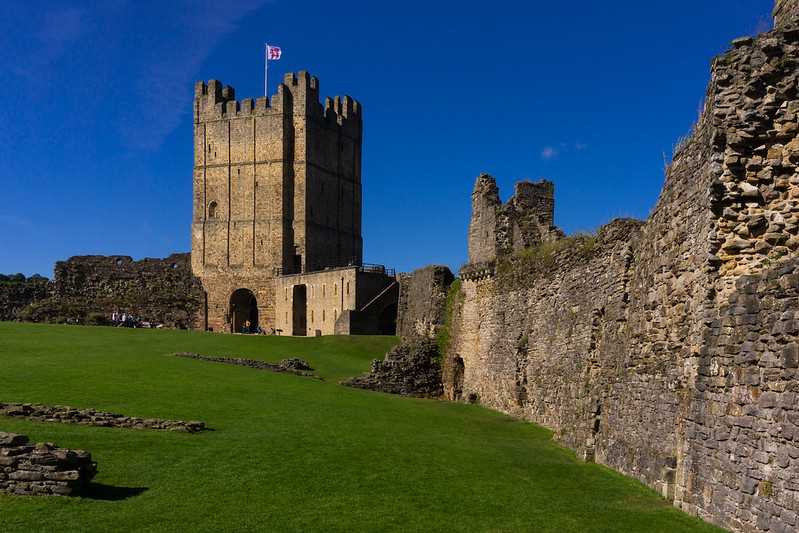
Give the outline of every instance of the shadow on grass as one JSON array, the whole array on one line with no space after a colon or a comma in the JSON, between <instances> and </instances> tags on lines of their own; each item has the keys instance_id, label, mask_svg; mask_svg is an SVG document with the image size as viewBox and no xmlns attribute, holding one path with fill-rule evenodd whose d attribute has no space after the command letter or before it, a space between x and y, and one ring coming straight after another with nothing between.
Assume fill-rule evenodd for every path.
<instances>
[{"instance_id":1,"label":"shadow on grass","mask_svg":"<svg viewBox=\"0 0 799 533\"><path fill-rule=\"evenodd\" d=\"M120 501L135 497L145 492L149 488L143 487L120 487L91 482L82 494L83 498L95 500L108 501Z\"/></svg>"}]
</instances>

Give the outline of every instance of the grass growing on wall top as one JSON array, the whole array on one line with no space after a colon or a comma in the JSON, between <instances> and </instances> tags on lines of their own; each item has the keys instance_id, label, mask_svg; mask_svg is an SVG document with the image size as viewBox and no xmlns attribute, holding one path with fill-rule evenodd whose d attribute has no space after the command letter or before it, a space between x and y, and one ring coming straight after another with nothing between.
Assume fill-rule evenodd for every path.
<instances>
[{"instance_id":1,"label":"grass growing on wall top","mask_svg":"<svg viewBox=\"0 0 799 533\"><path fill-rule=\"evenodd\" d=\"M394 396L343 387L338 380L361 373L398 340L394 337L336 337L304 338L235 336L186 332L0 323L0 401L36 402L98 408L135 416L204 420L214 431L192 434L90 427L0 417L0 430L28 434L32 439L91 451L100 468L92 498L35 498L0 496L0 530L4 533L39 531L113 532L127 531L368 531L709 532L718 530L680 512L639 483L600 466L578 462L573 453L554 444L549 431L476 406ZM169 356L175 351L194 351L209 355L227 354L273 361L292 356L307 358L324 381Z\"/></svg>"},{"instance_id":2,"label":"grass growing on wall top","mask_svg":"<svg viewBox=\"0 0 799 533\"><path fill-rule=\"evenodd\" d=\"M585 233L578 233L560 239L543 243L516 251L510 255L501 259L498 263L497 267L499 274L506 274L514 268L518 266L535 269L550 269L555 266L557 258L560 254L569 251L588 258L596 248L598 241L596 235Z\"/></svg>"}]
</instances>

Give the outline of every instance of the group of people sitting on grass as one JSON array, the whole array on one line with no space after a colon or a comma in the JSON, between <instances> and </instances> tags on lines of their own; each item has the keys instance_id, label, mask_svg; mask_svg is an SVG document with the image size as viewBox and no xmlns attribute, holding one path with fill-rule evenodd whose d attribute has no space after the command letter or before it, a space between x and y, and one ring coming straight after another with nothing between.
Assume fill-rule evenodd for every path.
<instances>
[{"instance_id":1,"label":"group of people sitting on grass","mask_svg":"<svg viewBox=\"0 0 799 533\"><path fill-rule=\"evenodd\" d=\"M145 328L160 328L164 326L161 324L154 324L147 321L143 321L138 317L130 313L114 311L111 316L111 324L116 327Z\"/></svg>"},{"instance_id":2,"label":"group of people sitting on grass","mask_svg":"<svg viewBox=\"0 0 799 533\"><path fill-rule=\"evenodd\" d=\"M246 320L237 333L247 334L270 335L279 335L283 331L280 329L270 328L269 330L265 330L257 324L253 325L253 324L250 320Z\"/></svg>"}]
</instances>

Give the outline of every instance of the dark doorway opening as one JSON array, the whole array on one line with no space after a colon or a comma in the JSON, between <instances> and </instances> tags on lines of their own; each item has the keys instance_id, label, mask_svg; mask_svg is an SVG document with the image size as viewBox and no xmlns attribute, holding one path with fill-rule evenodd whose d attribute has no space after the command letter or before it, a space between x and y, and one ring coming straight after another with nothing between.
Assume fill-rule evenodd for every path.
<instances>
[{"instance_id":1,"label":"dark doorway opening","mask_svg":"<svg viewBox=\"0 0 799 533\"><path fill-rule=\"evenodd\" d=\"M398 310L397 304L391 304L382 310L378 318L378 333L382 335L396 335L396 322Z\"/></svg>"},{"instance_id":2,"label":"dark doorway opening","mask_svg":"<svg viewBox=\"0 0 799 533\"><path fill-rule=\"evenodd\" d=\"M292 335L299 336L307 336L307 290L306 285L294 285L293 290L292 315Z\"/></svg>"},{"instance_id":3,"label":"dark doorway opening","mask_svg":"<svg viewBox=\"0 0 799 533\"><path fill-rule=\"evenodd\" d=\"M257 333L259 324L258 325L259 316L258 312L257 301L253 293L248 289L238 289L231 294L230 307L232 333Z\"/></svg>"},{"instance_id":4,"label":"dark doorway opening","mask_svg":"<svg viewBox=\"0 0 799 533\"><path fill-rule=\"evenodd\" d=\"M452 372L452 400L457 401L461 401L463 394L463 388L465 368L464 362L461 357L456 355L453 359Z\"/></svg>"}]
</instances>

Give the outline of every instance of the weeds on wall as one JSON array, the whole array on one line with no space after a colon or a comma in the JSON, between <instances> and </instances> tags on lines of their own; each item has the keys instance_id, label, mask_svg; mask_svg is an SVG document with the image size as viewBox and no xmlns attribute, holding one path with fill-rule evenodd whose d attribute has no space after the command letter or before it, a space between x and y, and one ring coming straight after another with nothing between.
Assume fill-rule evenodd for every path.
<instances>
[{"instance_id":1,"label":"weeds on wall","mask_svg":"<svg viewBox=\"0 0 799 533\"><path fill-rule=\"evenodd\" d=\"M439 349L439 358L446 354L450 344L451 338L451 328L453 321L453 317L455 310L460 303L461 295L461 280L456 278L451 284L448 290L445 308L444 322L437 334L437 342Z\"/></svg>"},{"instance_id":2,"label":"weeds on wall","mask_svg":"<svg viewBox=\"0 0 799 533\"><path fill-rule=\"evenodd\" d=\"M517 251L498 262L497 269L499 274L509 274L511 270L521 266L527 269L549 269L554 267L558 256L562 253L568 252L582 256L589 256L599 244L596 235L585 233L578 233L558 240L542 243L536 246Z\"/></svg>"}]
</instances>

